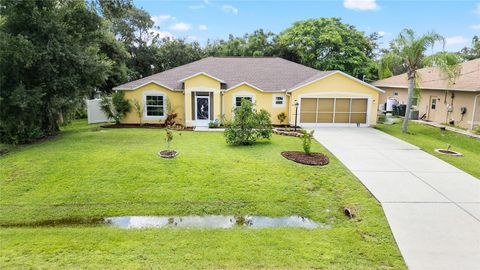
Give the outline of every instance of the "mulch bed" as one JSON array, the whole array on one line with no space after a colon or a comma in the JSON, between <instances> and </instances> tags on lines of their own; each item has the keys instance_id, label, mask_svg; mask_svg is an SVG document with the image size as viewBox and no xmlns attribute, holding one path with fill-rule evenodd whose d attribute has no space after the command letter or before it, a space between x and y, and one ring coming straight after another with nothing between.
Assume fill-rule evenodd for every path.
<instances>
[{"instance_id":1,"label":"mulch bed","mask_svg":"<svg viewBox=\"0 0 480 270\"><path fill-rule=\"evenodd\" d=\"M142 125L138 124L111 124L101 125L102 128L165 128L165 125L163 124L156 124L146 123ZM193 128L187 127L189 128L185 128L180 126L177 126L173 129L177 129L186 131L193 130Z\"/></svg>"},{"instance_id":2,"label":"mulch bed","mask_svg":"<svg viewBox=\"0 0 480 270\"><path fill-rule=\"evenodd\" d=\"M160 157L165 158L173 158L177 156L178 154L179 153L175 150L160 150L162 151L158 151L160 152L158 153Z\"/></svg>"},{"instance_id":3,"label":"mulch bed","mask_svg":"<svg viewBox=\"0 0 480 270\"><path fill-rule=\"evenodd\" d=\"M326 156L320 153L312 153L308 155L303 152L299 151L285 151L281 153L282 156L288 159L302 164L316 166L323 166L328 164L330 159Z\"/></svg>"}]
</instances>

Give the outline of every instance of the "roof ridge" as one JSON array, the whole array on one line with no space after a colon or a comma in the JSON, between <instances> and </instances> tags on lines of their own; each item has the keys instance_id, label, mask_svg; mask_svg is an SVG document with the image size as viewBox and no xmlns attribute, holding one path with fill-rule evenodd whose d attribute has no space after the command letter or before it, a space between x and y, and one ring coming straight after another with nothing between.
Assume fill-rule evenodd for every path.
<instances>
[{"instance_id":1,"label":"roof ridge","mask_svg":"<svg viewBox=\"0 0 480 270\"><path fill-rule=\"evenodd\" d=\"M197 63L205 60L209 58L214 58L210 56L203 58L192 62L175 67L159 72L142 78L136 79L139 80L146 79L152 77L153 77L166 72L172 71L181 67L189 66L195 63Z\"/></svg>"}]
</instances>

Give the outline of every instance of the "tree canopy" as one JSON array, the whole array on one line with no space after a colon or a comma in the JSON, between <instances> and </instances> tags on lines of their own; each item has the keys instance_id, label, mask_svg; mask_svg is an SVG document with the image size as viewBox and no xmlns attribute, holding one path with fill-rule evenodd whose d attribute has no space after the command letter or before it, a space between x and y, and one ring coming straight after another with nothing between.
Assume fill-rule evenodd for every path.
<instances>
[{"instance_id":1,"label":"tree canopy","mask_svg":"<svg viewBox=\"0 0 480 270\"><path fill-rule=\"evenodd\" d=\"M77 101L95 88L104 84L112 69L113 62L100 48L100 42L107 42L101 19L84 1L70 1L48 0L41 1L25 0L23 1L2 1L0 32L0 138L2 142L24 143L45 136L55 134L59 129L59 124L67 111L73 109Z\"/></svg>"},{"instance_id":2,"label":"tree canopy","mask_svg":"<svg viewBox=\"0 0 480 270\"><path fill-rule=\"evenodd\" d=\"M292 26L279 34L276 41L279 56L321 70L341 70L351 75L361 79L365 76L369 79L375 79L376 73L371 71L375 68L375 63L373 59L377 36L373 35L369 37L362 32L358 31L354 26L342 23L339 18L320 18L295 22Z\"/></svg>"}]
</instances>

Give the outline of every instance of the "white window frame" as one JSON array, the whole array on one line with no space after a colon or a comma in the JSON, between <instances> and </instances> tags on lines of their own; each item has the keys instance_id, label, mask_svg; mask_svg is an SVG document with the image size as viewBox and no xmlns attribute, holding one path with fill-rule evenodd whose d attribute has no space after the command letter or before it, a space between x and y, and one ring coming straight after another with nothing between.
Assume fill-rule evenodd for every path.
<instances>
[{"instance_id":1,"label":"white window frame","mask_svg":"<svg viewBox=\"0 0 480 270\"><path fill-rule=\"evenodd\" d=\"M285 107L286 102L285 99L286 98L285 95L281 94L274 94L272 100L272 107ZM278 104L276 103L277 99L277 97L281 97L282 99L282 104Z\"/></svg>"},{"instance_id":2,"label":"white window frame","mask_svg":"<svg viewBox=\"0 0 480 270\"><path fill-rule=\"evenodd\" d=\"M248 97L246 98L251 98L253 104L255 104L255 96L254 94L246 93L238 93L234 95L233 94L232 101L232 106L233 108L237 108L236 103L236 99L239 98L243 98Z\"/></svg>"},{"instance_id":3,"label":"white window frame","mask_svg":"<svg viewBox=\"0 0 480 270\"><path fill-rule=\"evenodd\" d=\"M143 94L143 116L145 120L160 120L165 119L168 112L166 110L166 104L167 100L166 95L165 93L157 90L148 90L150 91L145 91ZM161 96L163 99L163 116L152 116L147 114L147 96Z\"/></svg>"}]
</instances>

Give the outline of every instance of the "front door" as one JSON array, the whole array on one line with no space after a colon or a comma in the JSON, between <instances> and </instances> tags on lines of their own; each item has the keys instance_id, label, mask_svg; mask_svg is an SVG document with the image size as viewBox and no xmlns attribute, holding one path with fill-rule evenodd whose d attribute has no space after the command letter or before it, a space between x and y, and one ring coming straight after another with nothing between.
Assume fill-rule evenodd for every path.
<instances>
[{"instance_id":1,"label":"front door","mask_svg":"<svg viewBox=\"0 0 480 270\"><path fill-rule=\"evenodd\" d=\"M210 121L210 110L209 106L210 102L210 97L208 96L198 96L197 95L195 104L196 108L196 125L199 126L207 126Z\"/></svg>"},{"instance_id":2,"label":"front door","mask_svg":"<svg viewBox=\"0 0 480 270\"><path fill-rule=\"evenodd\" d=\"M436 96L430 96L430 100L428 114L428 120L433 121L435 121L435 117L437 109L438 103L437 105L438 99L438 97Z\"/></svg>"}]
</instances>

